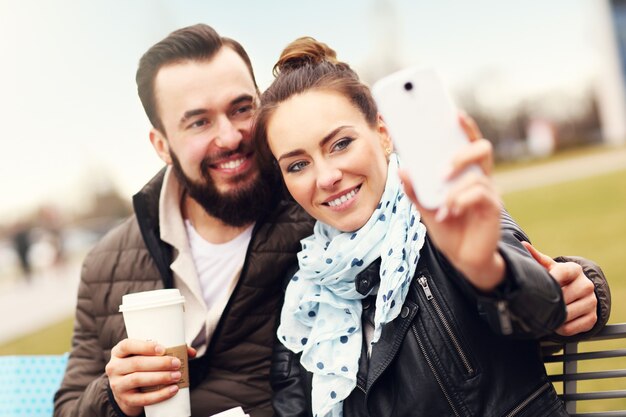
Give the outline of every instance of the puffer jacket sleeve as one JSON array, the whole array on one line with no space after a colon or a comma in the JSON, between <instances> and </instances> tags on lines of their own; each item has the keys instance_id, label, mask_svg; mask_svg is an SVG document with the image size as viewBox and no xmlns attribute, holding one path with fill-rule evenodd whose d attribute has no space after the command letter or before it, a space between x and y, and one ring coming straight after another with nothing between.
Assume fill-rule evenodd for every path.
<instances>
[{"instance_id":1,"label":"puffer jacket sleeve","mask_svg":"<svg viewBox=\"0 0 626 417\"><path fill-rule=\"evenodd\" d=\"M594 262L584 258L573 256L560 256L553 259L557 262L574 262L580 265L585 275L594 285L594 290L597 300L597 320L595 324L589 331L566 337L555 334L547 338L550 340L562 343L567 343L574 342L586 339L596 334L605 327L610 317L611 303L611 295L609 285L605 275L601 268Z\"/></svg>"},{"instance_id":2,"label":"puffer jacket sleeve","mask_svg":"<svg viewBox=\"0 0 626 417\"><path fill-rule=\"evenodd\" d=\"M102 346L99 342L95 311L93 304L94 297L98 297L88 278L90 271L88 267L91 263L89 255L83 265L79 288L71 350L65 374L60 388L56 393L54 399L54 417L124 417L124 415L115 404L110 401L110 394L107 376L104 371L106 364Z\"/></svg>"},{"instance_id":3,"label":"puffer jacket sleeve","mask_svg":"<svg viewBox=\"0 0 626 417\"><path fill-rule=\"evenodd\" d=\"M508 213L502 210L501 235L498 249L506 264L505 280L495 291L488 293L483 293L475 289L465 280L465 288L471 287L476 301L479 312L491 327L493 331L501 335L524 339L531 338L536 339L550 334L563 323L566 317L565 305L560 287L556 281L549 274L529 253L521 244L520 240L528 240L527 236L512 219Z\"/></svg>"}]
</instances>

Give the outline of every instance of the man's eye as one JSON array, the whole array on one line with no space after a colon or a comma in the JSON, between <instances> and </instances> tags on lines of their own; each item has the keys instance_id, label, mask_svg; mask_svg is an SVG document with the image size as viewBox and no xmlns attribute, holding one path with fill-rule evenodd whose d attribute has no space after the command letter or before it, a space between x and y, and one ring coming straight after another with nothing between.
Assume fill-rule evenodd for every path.
<instances>
[{"instance_id":1,"label":"man's eye","mask_svg":"<svg viewBox=\"0 0 626 417\"><path fill-rule=\"evenodd\" d=\"M200 119L195 121L189 125L189 128L197 128L205 126L209 123L207 119Z\"/></svg>"},{"instance_id":2,"label":"man's eye","mask_svg":"<svg viewBox=\"0 0 626 417\"><path fill-rule=\"evenodd\" d=\"M343 138L336 142L332 148L332 151L339 151L344 149L348 147L353 140L352 138Z\"/></svg>"},{"instance_id":3,"label":"man's eye","mask_svg":"<svg viewBox=\"0 0 626 417\"><path fill-rule=\"evenodd\" d=\"M308 164L308 162L304 161L299 161L289 165L287 168L287 172L299 172L303 170Z\"/></svg>"},{"instance_id":4,"label":"man's eye","mask_svg":"<svg viewBox=\"0 0 626 417\"><path fill-rule=\"evenodd\" d=\"M245 105L247 106L238 107L234 112L235 115L238 115L250 113L254 108L254 106L252 105Z\"/></svg>"}]
</instances>

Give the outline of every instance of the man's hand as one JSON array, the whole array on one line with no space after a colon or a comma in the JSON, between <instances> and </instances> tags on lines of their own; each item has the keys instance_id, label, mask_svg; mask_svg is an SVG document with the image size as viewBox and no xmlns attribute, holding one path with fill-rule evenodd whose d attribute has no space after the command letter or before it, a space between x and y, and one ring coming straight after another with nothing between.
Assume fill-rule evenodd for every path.
<instances>
[{"instance_id":1,"label":"man's hand","mask_svg":"<svg viewBox=\"0 0 626 417\"><path fill-rule=\"evenodd\" d=\"M178 390L177 382L181 379L180 367L181 363L179 359L171 356L164 356L165 348L154 342L131 339L124 339L114 346L111 352L111 358L105 369L113 395L120 409L128 416L137 416L142 413L144 406L154 404L165 400L175 395ZM140 388L162 386L159 390L147 392L142 392ZM188 348L189 357L195 357L196 351L192 348Z\"/></svg>"},{"instance_id":2,"label":"man's hand","mask_svg":"<svg viewBox=\"0 0 626 417\"><path fill-rule=\"evenodd\" d=\"M548 256L540 252L527 242L521 242L524 246L531 254L553 277L558 282L561 287L566 305L567 317L565 323L554 332L562 336L572 336L592 329L597 320L597 299L594 290L594 284L584 274L581 266L574 262L557 262Z\"/></svg>"}]
</instances>

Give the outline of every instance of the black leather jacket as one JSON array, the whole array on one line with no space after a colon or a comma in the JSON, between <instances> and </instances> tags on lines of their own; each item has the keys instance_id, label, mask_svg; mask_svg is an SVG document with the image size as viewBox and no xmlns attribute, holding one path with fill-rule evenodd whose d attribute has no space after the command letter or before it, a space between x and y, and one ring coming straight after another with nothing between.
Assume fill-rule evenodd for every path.
<instances>
[{"instance_id":1,"label":"black leather jacket","mask_svg":"<svg viewBox=\"0 0 626 417\"><path fill-rule=\"evenodd\" d=\"M537 339L550 333L565 320L565 306L559 286L542 267L531 258L518 241L526 236L505 214L502 224L502 234L499 249L507 265L505 282L493 294L480 294L449 264L428 239L422 249L416 275L400 314L396 319L384 326L380 340L374 347L369 361L362 354L356 388L344 402L344 416L394 416L472 416L477 417L506 416L527 417L568 416L546 375ZM311 375L300 364L299 357L277 342L272 365L271 382L275 392L273 402L276 416L310 416ZM378 283L378 263L374 263L356 278L357 291L365 294ZM369 297L364 300L364 321L373 316L373 303Z\"/></svg>"}]
</instances>

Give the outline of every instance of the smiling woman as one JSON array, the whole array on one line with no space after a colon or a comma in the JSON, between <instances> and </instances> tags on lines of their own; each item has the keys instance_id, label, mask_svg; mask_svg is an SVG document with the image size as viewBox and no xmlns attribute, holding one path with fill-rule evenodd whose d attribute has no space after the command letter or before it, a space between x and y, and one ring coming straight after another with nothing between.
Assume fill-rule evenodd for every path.
<instances>
[{"instance_id":1,"label":"smiling woman","mask_svg":"<svg viewBox=\"0 0 626 417\"><path fill-rule=\"evenodd\" d=\"M253 138L266 157L273 157L288 189L296 201L317 220L313 235L303 240L298 272L290 278L281 315L273 372L274 405L277 415L355 416L360 415L422 416L443 415L522 415L567 416L547 377L541 360L537 356L538 338L556 329L566 317L559 284L526 251L517 237L525 234L505 215L501 221L501 204L490 178L491 148L480 139L467 144L463 154L476 155L474 160L456 157L458 182L439 211L422 209L411 191L406 195L399 177L399 159L392 151L391 138L370 93L347 64L338 62L332 48L311 38L301 38L288 45L277 65L277 78L262 96ZM479 164L483 174L459 175L470 162ZM408 163L418 163L416 155L404 155Z\"/></svg>"},{"instance_id":2,"label":"smiling woman","mask_svg":"<svg viewBox=\"0 0 626 417\"><path fill-rule=\"evenodd\" d=\"M377 121L373 127L368 123L362 113L341 94L322 90L292 97L276 110L268 125L268 141L272 152L276 155L286 185L290 193L310 215L342 231L353 231L363 226L371 215L382 195L387 175L387 161L384 149L391 145L385 126Z\"/></svg>"}]
</instances>

